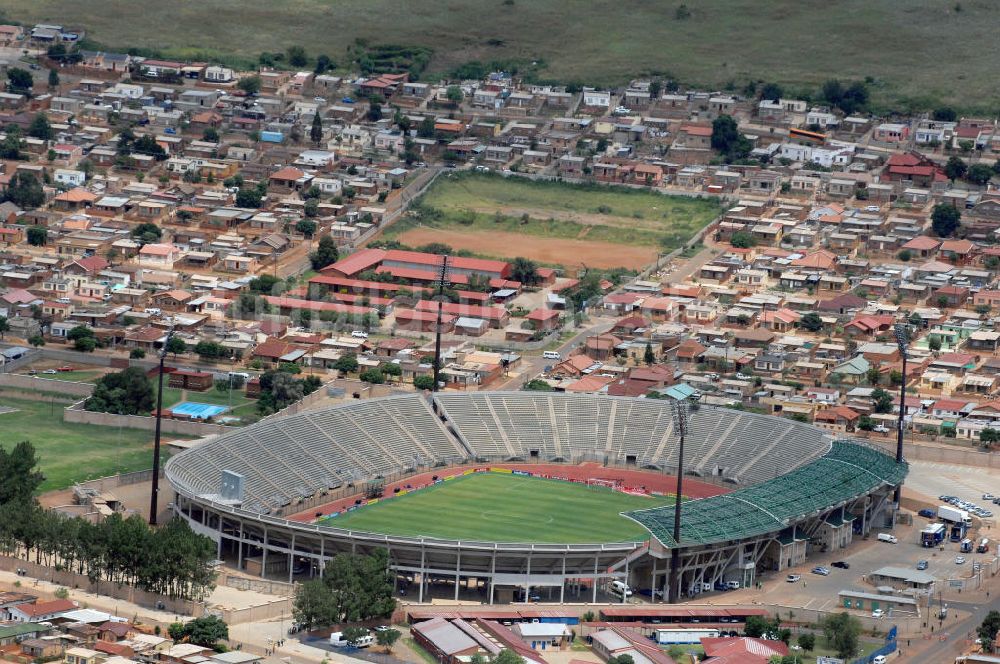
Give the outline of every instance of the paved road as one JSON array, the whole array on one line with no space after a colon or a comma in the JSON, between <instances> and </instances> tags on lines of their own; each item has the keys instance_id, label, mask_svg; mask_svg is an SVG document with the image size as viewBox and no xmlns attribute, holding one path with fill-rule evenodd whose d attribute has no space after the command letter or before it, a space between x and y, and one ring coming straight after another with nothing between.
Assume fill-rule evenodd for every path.
<instances>
[{"instance_id":1,"label":"paved road","mask_svg":"<svg viewBox=\"0 0 1000 664\"><path fill-rule=\"evenodd\" d=\"M499 390L512 389L519 389L522 384L540 373L547 364L552 364L553 360L548 360L540 356L531 355L531 356L522 355L522 362L517 374L498 384L493 389ZM584 338L610 330L614 323L599 319L598 321L588 326L583 326L570 338L554 349L565 358Z\"/></svg>"}]
</instances>

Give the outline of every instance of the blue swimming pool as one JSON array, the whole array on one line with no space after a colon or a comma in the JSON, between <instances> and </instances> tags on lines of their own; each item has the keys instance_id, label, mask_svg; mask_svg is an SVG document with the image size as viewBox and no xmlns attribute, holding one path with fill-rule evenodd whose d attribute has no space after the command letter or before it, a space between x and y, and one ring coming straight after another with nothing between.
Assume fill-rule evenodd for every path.
<instances>
[{"instance_id":1,"label":"blue swimming pool","mask_svg":"<svg viewBox=\"0 0 1000 664\"><path fill-rule=\"evenodd\" d=\"M206 419L218 416L220 414L225 412L229 409L224 406L186 401L175 406L170 409L174 415L179 415L189 417L195 419Z\"/></svg>"}]
</instances>

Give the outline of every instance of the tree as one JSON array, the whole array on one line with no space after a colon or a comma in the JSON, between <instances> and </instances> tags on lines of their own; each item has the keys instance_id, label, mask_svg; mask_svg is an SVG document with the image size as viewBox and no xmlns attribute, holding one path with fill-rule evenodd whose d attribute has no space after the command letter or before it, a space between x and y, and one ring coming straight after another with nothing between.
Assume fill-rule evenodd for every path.
<instances>
[{"instance_id":1,"label":"tree","mask_svg":"<svg viewBox=\"0 0 1000 664\"><path fill-rule=\"evenodd\" d=\"M823 327L823 322L821 317L815 312L809 312L802 316L799 322L800 327L810 332L819 332Z\"/></svg>"},{"instance_id":2,"label":"tree","mask_svg":"<svg viewBox=\"0 0 1000 664\"><path fill-rule=\"evenodd\" d=\"M263 196L259 190L255 188L241 188L237 193L235 203L237 207L248 208L261 208Z\"/></svg>"},{"instance_id":3,"label":"tree","mask_svg":"<svg viewBox=\"0 0 1000 664\"><path fill-rule=\"evenodd\" d=\"M371 122L377 122L382 119L383 115L381 102L372 99L369 103L369 107L366 114L367 120Z\"/></svg>"},{"instance_id":4,"label":"tree","mask_svg":"<svg viewBox=\"0 0 1000 664\"><path fill-rule=\"evenodd\" d=\"M655 361L655 356L650 342L647 342L645 347L644 354L644 362L648 365L652 365Z\"/></svg>"},{"instance_id":5,"label":"tree","mask_svg":"<svg viewBox=\"0 0 1000 664\"><path fill-rule=\"evenodd\" d=\"M860 621L855 617L845 612L829 616L823 621L823 630L827 640L836 652L839 659L849 659L857 653L859 648L859 637L862 627Z\"/></svg>"},{"instance_id":6,"label":"tree","mask_svg":"<svg viewBox=\"0 0 1000 664\"><path fill-rule=\"evenodd\" d=\"M941 350L942 344L941 337L936 335L932 336L928 339L928 348L932 351L936 352Z\"/></svg>"},{"instance_id":7,"label":"tree","mask_svg":"<svg viewBox=\"0 0 1000 664\"><path fill-rule=\"evenodd\" d=\"M385 383L385 376L382 371L376 368L372 368L362 372L359 377L362 382L373 384L381 384Z\"/></svg>"},{"instance_id":8,"label":"tree","mask_svg":"<svg viewBox=\"0 0 1000 664\"><path fill-rule=\"evenodd\" d=\"M49 89L58 87L60 83L60 77L57 70L53 68L54 69L49 69L48 76L48 85Z\"/></svg>"},{"instance_id":9,"label":"tree","mask_svg":"<svg viewBox=\"0 0 1000 664\"><path fill-rule=\"evenodd\" d=\"M310 219L300 219L295 226L296 231L307 237L312 237L315 233L318 227L318 224Z\"/></svg>"},{"instance_id":10,"label":"tree","mask_svg":"<svg viewBox=\"0 0 1000 664\"><path fill-rule=\"evenodd\" d=\"M553 391L553 387L547 382L541 379L533 379L524 384L524 391L532 391L549 392Z\"/></svg>"},{"instance_id":11,"label":"tree","mask_svg":"<svg viewBox=\"0 0 1000 664\"><path fill-rule=\"evenodd\" d=\"M129 353L129 359L143 359L146 355L146 351L141 348L132 348Z\"/></svg>"},{"instance_id":12,"label":"tree","mask_svg":"<svg viewBox=\"0 0 1000 664\"><path fill-rule=\"evenodd\" d=\"M202 360L211 360L230 357L230 351L224 346L216 342L204 340L206 341L199 341L194 347L194 351Z\"/></svg>"},{"instance_id":13,"label":"tree","mask_svg":"<svg viewBox=\"0 0 1000 664\"><path fill-rule=\"evenodd\" d=\"M26 236L28 243L33 246L44 246L47 242L47 228L38 226L32 226L28 228Z\"/></svg>"},{"instance_id":14,"label":"tree","mask_svg":"<svg viewBox=\"0 0 1000 664\"><path fill-rule=\"evenodd\" d=\"M28 136L47 141L53 139L53 130L46 115L42 113L38 113L34 117L28 129Z\"/></svg>"},{"instance_id":15,"label":"tree","mask_svg":"<svg viewBox=\"0 0 1000 664\"><path fill-rule=\"evenodd\" d=\"M401 636L401 632L392 628L387 629L376 632L376 640L379 645L384 647L387 652L391 652L394 644Z\"/></svg>"},{"instance_id":16,"label":"tree","mask_svg":"<svg viewBox=\"0 0 1000 664\"><path fill-rule=\"evenodd\" d=\"M1000 430L987 427L981 430L979 436L980 442L987 446L1000 442Z\"/></svg>"},{"instance_id":17,"label":"tree","mask_svg":"<svg viewBox=\"0 0 1000 664\"><path fill-rule=\"evenodd\" d=\"M862 415L859 419L858 425L858 429L865 431L872 431L876 425L876 423L874 419L867 415Z\"/></svg>"},{"instance_id":18,"label":"tree","mask_svg":"<svg viewBox=\"0 0 1000 664\"><path fill-rule=\"evenodd\" d=\"M994 174L993 170L989 165L978 163L969 167L966 176L967 180L972 183L981 186L985 185L990 181Z\"/></svg>"},{"instance_id":19,"label":"tree","mask_svg":"<svg viewBox=\"0 0 1000 664\"><path fill-rule=\"evenodd\" d=\"M994 651L996 635L1000 628L1000 612L992 609L986 616L983 622L977 629L977 633L981 641L984 652L989 653Z\"/></svg>"},{"instance_id":20,"label":"tree","mask_svg":"<svg viewBox=\"0 0 1000 664\"><path fill-rule=\"evenodd\" d=\"M421 138L434 138L436 134L435 119L431 114L423 117L417 128L417 135Z\"/></svg>"},{"instance_id":21,"label":"tree","mask_svg":"<svg viewBox=\"0 0 1000 664\"><path fill-rule=\"evenodd\" d=\"M767 83L761 89L761 94L760 99L765 100L778 101L784 94L781 86L775 83Z\"/></svg>"},{"instance_id":22,"label":"tree","mask_svg":"<svg viewBox=\"0 0 1000 664\"><path fill-rule=\"evenodd\" d=\"M951 156L946 163L944 170L946 175L952 182L963 177L966 173L968 169L968 164L958 156Z\"/></svg>"},{"instance_id":23,"label":"tree","mask_svg":"<svg viewBox=\"0 0 1000 664\"><path fill-rule=\"evenodd\" d=\"M308 56L306 50L300 45L293 45L288 48L286 52L288 63L294 67L305 67L308 63Z\"/></svg>"},{"instance_id":24,"label":"tree","mask_svg":"<svg viewBox=\"0 0 1000 664\"><path fill-rule=\"evenodd\" d=\"M898 253L897 257L900 261L905 262L909 262L912 258L912 252L908 249L903 249Z\"/></svg>"},{"instance_id":25,"label":"tree","mask_svg":"<svg viewBox=\"0 0 1000 664\"><path fill-rule=\"evenodd\" d=\"M511 264L511 278L526 285L531 285L538 281L537 266L532 260L521 257L516 257Z\"/></svg>"},{"instance_id":26,"label":"tree","mask_svg":"<svg viewBox=\"0 0 1000 664\"><path fill-rule=\"evenodd\" d=\"M742 231L735 232L730 240L730 244L735 248L744 249L748 249L753 247L756 245L756 241L750 233Z\"/></svg>"},{"instance_id":27,"label":"tree","mask_svg":"<svg viewBox=\"0 0 1000 664\"><path fill-rule=\"evenodd\" d=\"M432 376L424 375L414 376L413 384L415 388L419 390L433 390L434 386L434 380Z\"/></svg>"},{"instance_id":28,"label":"tree","mask_svg":"<svg viewBox=\"0 0 1000 664\"><path fill-rule=\"evenodd\" d=\"M42 205L45 200L44 190L33 174L25 171L16 171L12 176L3 198L24 209L33 209Z\"/></svg>"},{"instance_id":29,"label":"tree","mask_svg":"<svg viewBox=\"0 0 1000 664\"><path fill-rule=\"evenodd\" d=\"M321 54L317 57L314 69L314 74L322 74L331 68L332 62L328 55Z\"/></svg>"},{"instance_id":30,"label":"tree","mask_svg":"<svg viewBox=\"0 0 1000 664\"><path fill-rule=\"evenodd\" d=\"M93 340L94 336L94 331L89 327L85 325L78 325L69 330L67 334L67 340L76 343L86 339L90 339ZM92 346L89 350L93 350Z\"/></svg>"},{"instance_id":31,"label":"tree","mask_svg":"<svg viewBox=\"0 0 1000 664\"><path fill-rule=\"evenodd\" d=\"M132 229L132 235L143 244L149 244L159 242L162 238L162 229L154 223L144 222Z\"/></svg>"},{"instance_id":32,"label":"tree","mask_svg":"<svg viewBox=\"0 0 1000 664\"><path fill-rule=\"evenodd\" d=\"M751 144L739 131L737 122L732 116L724 114L713 120L711 139L711 147L728 158L743 158L750 152Z\"/></svg>"},{"instance_id":33,"label":"tree","mask_svg":"<svg viewBox=\"0 0 1000 664\"><path fill-rule=\"evenodd\" d=\"M129 415L145 415L150 413L154 407L153 386L143 370L137 367L130 367L119 372L104 375L96 383L93 393L84 403L84 408L89 411L102 412Z\"/></svg>"},{"instance_id":34,"label":"tree","mask_svg":"<svg viewBox=\"0 0 1000 664\"><path fill-rule=\"evenodd\" d=\"M755 616L747 616L744 628L744 635L753 638L767 638L767 635L770 633L772 626L771 620L764 616Z\"/></svg>"},{"instance_id":35,"label":"tree","mask_svg":"<svg viewBox=\"0 0 1000 664\"><path fill-rule=\"evenodd\" d=\"M941 107L933 110L933 119L937 121L948 122L953 122L957 120L957 112L952 107Z\"/></svg>"},{"instance_id":36,"label":"tree","mask_svg":"<svg viewBox=\"0 0 1000 664\"><path fill-rule=\"evenodd\" d=\"M316 251L310 254L310 262L314 270L319 270L335 262L339 259L339 253L335 242L330 235L325 235L319 239Z\"/></svg>"},{"instance_id":37,"label":"tree","mask_svg":"<svg viewBox=\"0 0 1000 664\"><path fill-rule=\"evenodd\" d=\"M876 388L871 395L873 402L873 409L875 413L883 414L892 412L893 408L893 399L891 394L882 388Z\"/></svg>"},{"instance_id":38,"label":"tree","mask_svg":"<svg viewBox=\"0 0 1000 664\"><path fill-rule=\"evenodd\" d=\"M333 365L334 369L343 373L353 373L357 371L359 366L356 355L351 353L343 355L337 359Z\"/></svg>"},{"instance_id":39,"label":"tree","mask_svg":"<svg viewBox=\"0 0 1000 664\"><path fill-rule=\"evenodd\" d=\"M257 410L262 414L269 414L277 412L302 399L305 394L305 386L304 381L296 378L291 374L284 371L275 371L271 370L261 375L260 380L260 394L258 399Z\"/></svg>"},{"instance_id":40,"label":"tree","mask_svg":"<svg viewBox=\"0 0 1000 664\"><path fill-rule=\"evenodd\" d=\"M190 643L209 648L215 648L220 641L228 640L229 636L228 626L219 617L212 615L206 615L192 620L185 624L182 631L182 638L187 638Z\"/></svg>"},{"instance_id":41,"label":"tree","mask_svg":"<svg viewBox=\"0 0 1000 664\"><path fill-rule=\"evenodd\" d=\"M262 82L260 76L256 75L241 78L237 83L237 87L247 95L252 95L260 93Z\"/></svg>"},{"instance_id":42,"label":"tree","mask_svg":"<svg viewBox=\"0 0 1000 664\"><path fill-rule=\"evenodd\" d=\"M0 315L0 339L3 339L5 334L10 331L10 326L8 318L5 316Z\"/></svg>"},{"instance_id":43,"label":"tree","mask_svg":"<svg viewBox=\"0 0 1000 664\"><path fill-rule=\"evenodd\" d=\"M398 377L402 375L402 369L399 364L389 362L380 367L383 374L387 377Z\"/></svg>"},{"instance_id":44,"label":"tree","mask_svg":"<svg viewBox=\"0 0 1000 664\"><path fill-rule=\"evenodd\" d=\"M40 347L45 345L45 340L43 336L38 334L32 336L28 339L28 343L34 347Z\"/></svg>"},{"instance_id":45,"label":"tree","mask_svg":"<svg viewBox=\"0 0 1000 664\"><path fill-rule=\"evenodd\" d=\"M303 212L306 217L310 219L317 216L319 212L319 199L311 198L306 200L303 206ZM315 233L316 227L314 226L310 236Z\"/></svg>"},{"instance_id":46,"label":"tree","mask_svg":"<svg viewBox=\"0 0 1000 664\"><path fill-rule=\"evenodd\" d=\"M449 102L455 105L460 104L464 98L464 94L460 86L452 85L446 89L446 96Z\"/></svg>"},{"instance_id":47,"label":"tree","mask_svg":"<svg viewBox=\"0 0 1000 664\"><path fill-rule=\"evenodd\" d=\"M16 94L23 94L27 96L31 95L33 84L33 78L30 71L21 68L15 67L7 70L7 91Z\"/></svg>"},{"instance_id":48,"label":"tree","mask_svg":"<svg viewBox=\"0 0 1000 664\"><path fill-rule=\"evenodd\" d=\"M296 622L309 627L332 624L338 622L353 622L389 616L394 611L396 603L392 596L393 582L389 567L388 554L385 549L374 549L370 555L346 553L339 553L329 560L324 568L322 580L314 580L301 584L296 590L293 612ZM345 639L351 640L348 631L344 630Z\"/></svg>"},{"instance_id":49,"label":"tree","mask_svg":"<svg viewBox=\"0 0 1000 664\"><path fill-rule=\"evenodd\" d=\"M503 649L496 657L493 661L493 664L525 664L525 659L512 650L508 649Z\"/></svg>"},{"instance_id":50,"label":"tree","mask_svg":"<svg viewBox=\"0 0 1000 664\"><path fill-rule=\"evenodd\" d=\"M942 203L934 206L931 217L932 221L932 230L940 237L948 237L954 234L960 226L961 213L954 205L947 203Z\"/></svg>"},{"instance_id":51,"label":"tree","mask_svg":"<svg viewBox=\"0 0 1000 664\"><path fill-rule=\"evenodd\" d=\"M24 141L21 136L20 129L17 125L10 125L5 130L5 137L0 144L0 159L16 160L20 160L25 157L21 151L24 146Z\"/></svg>"},{"instance_id":52,"label":"tree","mask_svg":"<svg viewBox=\"0 0 1000 664\"><path fill-rule=\"evenodd\" d=\"M166 343L165 348L166 352L173 354L176 358L177 355L186 353L188 349L186 342L181 338L177 336L171 336Z\"/></svg>"},{"instance_id":53,"label":"tree","mask_svg":"<svg viewBox=\"0 0 1000 664\"><path fill-rule=\"evenodd\" d=\"M0 500L0 504L23 504L32 500L37 489L44 482L45 477L37 468L37 459L33 445L27 441L23 441L16 444L12 449L0 448Z\"/></svg>"},{"instance_id":54,"label":"tree","mask_svg":"<svg viewBox=\"0 0 1000 664\"><path fill-rule=\"evenodd\" d=\"M319 145L323 138L323 129L322 120L318 110L314 113L310 130L310 139L315 145Z\"/></svg>"}]
</instances>

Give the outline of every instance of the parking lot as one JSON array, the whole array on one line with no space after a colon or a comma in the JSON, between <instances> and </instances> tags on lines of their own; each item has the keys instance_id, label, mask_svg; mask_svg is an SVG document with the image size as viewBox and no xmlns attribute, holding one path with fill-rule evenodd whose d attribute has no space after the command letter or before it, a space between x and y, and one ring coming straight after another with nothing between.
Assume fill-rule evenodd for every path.
<instances>
[{"instance_id":1,"label":"parking lot","mask_svg":"<svg viewBox=\"0 0 1000 664\"><path fill-rule=\"evenodd\" d=\"M831 610L840 608L839 591L847 589L875 593L875 587L865 581L866 577L881 567L892 566L915 570L918 562L925 559L928 563L927 572L940 580L970 576L975 560L990 558L993 554L959 554L959 544L946 541L938 548L925 548L920 545L920 531L930 520L914 516L913 525L899 525L891 532L898 538L898 545L878 541L874 532L868 540L856 540L848 549L830 554L812 555L807 564L764 576L764 592L758 597L765 602L817 610ZM830 569L829 576L821 576L810 572L815 566L824 566ZM831 564L837 560L849 563L849 569L840 569ZM786 579L788 574L796 574L801 577L799 581L790 584ZM959 555L964 555L966 562L958 566L954 559Z\"/></svg>"}]
</instances>

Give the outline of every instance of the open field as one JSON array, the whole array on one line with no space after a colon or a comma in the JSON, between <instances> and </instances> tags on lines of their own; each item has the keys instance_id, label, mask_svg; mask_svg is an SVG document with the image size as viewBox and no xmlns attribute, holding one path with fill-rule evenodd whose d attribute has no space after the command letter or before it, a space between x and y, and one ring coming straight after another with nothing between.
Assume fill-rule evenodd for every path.
<instances>
[{"instance_id":1,"label":"open field","mask_svg":"<svg viewBox=\"0 0 1000 664\"><path fill-rule=\"evenodd\" d=\"M603 269L621 267L638 270L653 262L658 252L652 247L633 247L610 243L568 239L534 237L505 232L475 231L418 227L395 235L396 239L412 247L434 242L444 243L458 250L468 250L480 255L501 258L524 257L543 264L556 264L574 268L582 264L588 267Z\"/></svg>"},{"instance_id":2,"label":"open field","mask_svg":"<svg viewBox=\"0 0 1000 664\"><path fill-rule=\"evenodd\" d=\"M368 506L324 521L327 526L401 535L504 542L585 543L641 540L648 537L648 532L638 524L619 515L624 511L673 503L672 498L636 496L576 483L499 473L478 473L443 482L407 495Z\"/></svg>"},{"instance_id":3,"label":"open field","mask_svg":"<svg viewBox=\"0 0 1000 664\"><path fill-rule=\"evenodd\" d=\"M41 469L46 478L40 490L46 491L68 487L76 482L123 472L130 472L151 467L153 435L149 432L130 429L66 423L62 421L61 412L66 404L59 401L26 400L0 397L0 405L18 410L0 415L0 445L11 446L22 440L28 440L35 446Z\"/></svg>"},{"instance_id":4,"label":"open field","mask_svg":"<svg viewBox=\"0 0 1000 664\"><path fill-rule=\"evenodd\" d=\"M391 228L385 235L412 246L438 241L479 254L504 258L523 256L547 263L601 267L641 267L651 262L659 251L668 251L681 245L716 216L719 209L715 201L681 197L673 197L643 190L534 181L481 174L457 174L440 178L414 208L415 215L406 217Z\"/></svg>"},{"instance_id":5,"label":"open field","mask_svg":"<svg viewBox=\"0 0 1000 664\"><path fill-rule=\"evenodd\" d=\"M62 0L8 0L2 5L7 19L50 22L86 28L93 39L106 46L160 49L165 55L198 59L225 54L255 59L261 51L279 51L300 42L311 55L326 53L343 64L348 47L358 38L370 42L431 48L430 72L441 72L470 61L510 61L542 78L593 84L617 84L647 72L659 72L687 83L718 87L759 79L772 80L814 90L824 79L873 79L876 99L882 102L946 102L989 110L1000 105L1000 92L993 83L1000 19L991 0L908 0L841 0L833 4L794 0L702 0L686 3L691 17L677 18L679 2L542 0L502 2L498 0L425 0L416 7L394 0L286 0L278 3L265 0L205 0L196 3L156 2L152 0L101 0L91 3Z\"/></svg>"}]
</instances>

